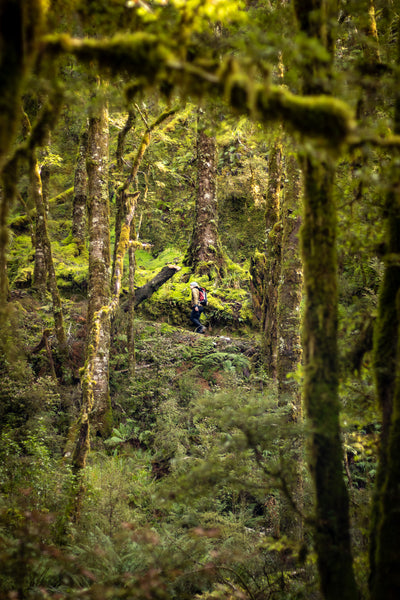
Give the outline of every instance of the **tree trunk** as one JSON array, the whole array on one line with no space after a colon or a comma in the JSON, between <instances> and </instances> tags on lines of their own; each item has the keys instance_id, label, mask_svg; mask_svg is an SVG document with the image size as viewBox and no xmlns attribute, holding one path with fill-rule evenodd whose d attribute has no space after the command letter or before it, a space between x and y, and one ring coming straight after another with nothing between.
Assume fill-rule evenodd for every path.
<instances>
[{"instance_id":1,"label":"tree trunk","mask_svg":"<svg viewBox=\"0 0 400 600\"><path fill-rule=\"evenodd\" d=\"M300 308L302 296L302 269L299 244L300 216L302 185L301 172L296 157L292 154L286 159L285 187L280 206L280 219L282 223L282 231L280 261L280 274L278 287L277 310L277 337L278 341L277 362L278 405L286 407L288 412L288 420L300 424L303 420L301 394L299 383L293 376L300 364L302 354L300 333L301 329L301 321ZM304 487L303 480L304 458L304 438L299 435L293 437L288 443L287 453L290 457L294 483L294 498L297 506L302 512L304 501ZM293 513L290 522L286 527L286 532L297 541L301 541L303 537L303 523L300 513Z\"/></svg>"},{"instance_id":2,"label":"tree trunk","mask_svg":"<svg viewBox=\"0 0 400 600\"><path fill-rule=\"evenodd\" d=\"M310 438L309 465L315 489L316 509L315 544L322 595L327 600L353 600L359 596L354 576L350 537L348 494L342 474L343 458L339 420L337 324L338 312L336 232L336 210L333 197L334 167L332 159L320 147L312 150L305 150L302 161L304 180L304 211L301 241L306 301L303 328L304 370L304 404L310 424ZM337 0L325 1L315 0L311 3L295 0L294 5L300 28L308 37L318 39L332 56L334 47L332 25L337 19ZM327 93L330 85L329 74L325 60L321 61L316 56L310 58L303 72L305 94Z\"/></svg>"},{"instance_id":3,"label":"tree trunk","mask_svg":"<svg viewBox=\"0 0 400 600\"><path fill-rule=\"evenodd\" d=\"M92 381L83 381L83 404L88 403L88 386L93 386L93 407L89 404L92 415L91 422L94 430L105 436L109 431L111 418L111 407L109 393L109 359L111 322L109 313L104 313L98 322L97 313L110 302L110 269L111 265L110 248L110 226L108 176L108 111L104 104L96 116L92 116L89 121L87 165L88 179L88 215L89 237L89 271L88 294L88 317L89 333L87 347L87 359L92 361Z\"/></svg>"},{"instance_id":4,"label":"tree trunk","mask_svg":"<svg viewBox=\"0 0 400 600\"><path fill-rule=\"evenodd\" d=\"M364 9L360 17L360 28L362 35L362 51L364 67L375 69L377 65L381 62L380 55L375 9L375 0L365 0ZM357 107L357 115L361 117L372 117L376 112L377 95L379 83L379 78L370 76L366 76L363 81L363 87Z\"/></svg>"},{"instance_id":5,"label":"tree trunk","mask_svg":"<svg viewBox=\"0 0 400 600\"><path fill-rule=\"evenodd\" d=\"M128 250L129 262L129 274L128 272L129 290L128 292L129 296L127 310L128 314L127 337L128 359L128 368L129 376L132 380L134 376L136 366L135 349L135 337L134 333L135 311L135 290L134 286L136 267L136 250L135 245L131 243ZM135 226L133 221L130 232L130 241L136 241L136 233Z\"/></svg>"},{"instance_id":6,"label":"tree trunk","mask_svg":"<svg viewBox=\"0 0 400 600\"><path fill-rule=\"evenodd\" d=\"M254 255L250 259L250 288L252 297L253 311L256 318L260 323L260 331L263 331L263 315L264 297L266 286L265 277L266 279L266 258L264 252L256 251Z\"/></svg>"},{"instance_id":7,"label":"tree trunk","mask_svg":"<svg viewBox=\"0 0 400 600\"><path fill-rule=\"evenodd\" d=\"M67 344L63 319L62 305L57 283L50 241L47 228L47 218L42 191L42 185L39 166L36 157L35 151L32 151L30 166L31 184L32 193L34 197L37 215L37 223L40 226L36 228L36 246L43 249L44 266L45 274L48 275L49 287L52 299L55 330L59 352L61 357L65 360L67 351Z\"/></svg>"},{"instance_id":8,"label":"tree trunk","mask_svg":"<svg viewBox=\"0 0 400 600\"><path fill-rule=\"evenodd\" d=\"M52 254L51 243L48 232L47 221L50 171L48 165L42 169L44 177L44 186L40 167L37 158L36 150L32 147L29 157L29 172L31 193L36 212L35 243L36 252L35 256L34 285L42 298L45 295L47 280L52 299L53 312L58 351L61 365L64 365L67 355L67 342L65 333L61 298L59 293ZM23 110L24 125L26 132L32 135L31 125L27 115ZM36 253L40 254L37 260ZM35 280L35 273L38 279Z\"/></svg>"},{"instance_id":9,"label":"tree trunk","mask_svg":"<svg viewBox=\"0 0 400 600\"><path fill-rule=\"evenodd\" d=\"M280 216L282 227L280 275L278 289L277 312L278 331L277 376L278 384L279 402L284 405L288 400L293 403L294 419L301 418L301 405L299 385L293 378L288 378L289 374L295 372L301 361L302 354L300 333L301 325L300 305L302 296L302 268L299 244L300 214L302 186L301 171L295 156L291 154L287 160L285 190L281 201Z\"/></svg>"},{"instance_id":10,"label":"tree trunk","mask_svg":"<svg viewBox=\"0 0 400 600\"><path fill-rule=\"evenodd\" d=\"M336 213L333 200L333 188L334 172L333 165L307 156L304 162L305 195L304 202L304 218L302 234L302 251L306 302L303 329L304 367L305 371L304 390L304 402L311 429L310 468L315 487L316 499L316 521L315 544L323 596L328 600L358 598L353 572L350 540L348 495L342 472L343 454L340 436L338 384L337 313L336 232Z\"/></svg>"},{"instance_id":11,"label":"tree trunk","mask_svg":"<svg viewBox=\"0 0 400 600\"><path fill-rule=\"evenodd\" d=\"M400 385L400 268L399 260L400 252L400 180L398 168L399 150L393 150L390 186L386 198L385 210L386 218L386 250L384 258L385 268L379 297L378 312L374 335L374 367L377 396L382 415L382 427L380 440L379 459L371 517L370 562L370 591L372 600L392 600L398 597L400 588L400 550L398 544L400 529ZM400 108L399 75L397 71L397 79L394 118L394 133L400 135ZM398 39L398 57L400 57L400 39Z\"/></svg>"},{"instance_id":12,"label":"tree trunk","mask_svg":"<svg viewBox=\"0 0 400 600\"><path fill-rule=\"evenodd\" d=\"M34 266L32 288L37 294L42 301L46 295L48 271L46 261L45 240L47 237L47 222L48 204L44 196L43 183L40 170L37 159L36 150L34 150L30 158L29 168L30 190L35 213L35 218L33 240L33 246L35 250L34 259ZM27 113L22 109L23 118L22 124L25 139L31 134L32 127Z\"/></svg>"},{"instance_id":13,"label":"tree trunk","mask_svg":"<svg viewBox=\"0 0 400 600\"><path fill-rule=\"evenodd\" d=\"M86 163L87 153L88 135L87 122L85 122L80 135L78 151L76 159L74 178L74 191L72 217L72 235L80 255L85 246L86 230L87 196L87 176Z\"/></svg>"},{"instance_id":14,"label":"tree trunk","mask_svg":"<svg viewBox=\"0 0 400 600\"><path fill-rule=\"evenodd\" d=\"M39 169L36 164L31 166L31 187L36 209L35 228L35 233L34 237L35 245L35 252L33 278L32 287L42 301L45 296L47 287L47 270L45 254L44 240L46 236L46 223L43 217L46 213L43 205L43 212L38 206L38 202L42 203L42 187Z\"/></svg>"},{"instance_id":15,"label":"tree trunk","mask_svg":"<svg viewBox=\"0 0 400 600\"><path fill-rule=\"evenodd\" d=\"M98 370L104 363L100 362L104 350L110 350L104 346L106 335L110 330L111 320L118 308L122 282L124 258L129 245L131 224L138 193L128 195L129 200L126 217L121 227L120 235L116 242L117 249L113 282L113 291L108 303L103 305L94 313L89 336L89 342L82 380L83 397L81 413L70 434L69 445L73 445L72 460L73 473L77 476L74 485L74 501L73 505L74 513L73 517L75 522L79 519L84 490L83 469L86 463L86 459L90 449L90 427L93 421L98 431L104 434L108 433L103 423L99 423L97 416L93 420L93 413L99 404L98 393L96 377ZM103 128L92 122L93 130L105 130L105 124L103 115ZM103 156L105 147L104 140L102 140ZM89 174L89 191L91 179Z\"/></svg>"},{"instance_id":16,"label":"tree trunk","mask_svg":"<svg viewBox=\"0 0 400 600\"><path fill-rule=\"evenodd\" d=\"M271 378L276 379L277 357L277 309L278 287L280 275L281 247L281 229L282 225L279 219L281 178L282 148L281 141L277 140L271 149L268 162L268 183L267 202L265 218L266 222L265 272L264 278L265 286L263 293L262 322L262 348L267 371Z\"/></svg>"},{"instance_id":17,"label":"tree trunk","mask_svg":"<svg viewBox=\"0 0 400 600\"><path fill-rule=\"evenodd\" d=\"M195 220L190 245L183 263L191 267L193 272L211 277L217 277L223 275L225 263L218 231L217 190L217 150L216 139L214 135L209 135L205 127L205 121L199 114L197 124L198 128L197 139L197 188L195 212Z\"/></svg>"},{"instance_id":18,"label":"tree trunk","mask_svg":"<svg viewBox=\"0 0 400 600\"><path fill-rule=\"evenodd\" d=\"M69 446L73 445L72 464L75 472L81 480L80 487L76 500L76 515L78 516L80 503L83 490L82 486L81 471L85 467L87 455L90 449L90 428L92 413L96 406L95 372L98 367L98 358L105 335L101 335L104 326L110 323L119 305L124 259L130 240L130 229L134 213L135 204L139 193L128 196L130 200L126 217L121 229L119 238L116 242L117 248L115 270L113 281L113 293L109 300L108 304L101 306L94 315L90 335L86 361L82 378L83 397L81 413L77 422L72 429L69 442Z\"/></svg>"},{"instance_id":19,"label":"tree trunk","mask_svg":"<svg viewBox=\"0 0 400 600\"><path fill-rule=\"evenodd\" d=\"M389 192L386 204L387 214L387 245L386 264L379 299L379 304L374 343L374 368L378 401L382 414L382 428L380 440L379 463L375 487L375 497L373 502L372 527L370 546L370 560L371 574L370 579L371 599L376 600L391 600L398 597L400 586L400 573L398 567L400 559L400 553L397 540L400 533L400 491L399 487L400 473L400 389L399 385L400 369L399 365L400 349L399 333L400 315L400 266L397 258L400 254L400 199L398 170L395 166L391 191Z\"/></svg>"}]
</instances>

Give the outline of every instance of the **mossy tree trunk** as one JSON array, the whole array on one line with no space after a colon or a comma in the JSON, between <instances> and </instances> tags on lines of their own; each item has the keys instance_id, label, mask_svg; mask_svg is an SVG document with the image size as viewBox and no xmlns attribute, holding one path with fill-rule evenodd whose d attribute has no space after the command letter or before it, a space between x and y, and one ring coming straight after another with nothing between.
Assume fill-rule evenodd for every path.
<instances>
[{"instance_id":1,"label":"mossy tree trunk","mask_svg":"<svg viewBox=\"0 0 400 600\"><path fill-rule=\"evenodd\" d=\"M357 15L357 22L361 35L359 50L362 55L363 68L366 72L374 73L381 62L375 12L375 0L364 0ZM379 99L380 78L371 75L363 78L356 111L356 116L362 127L368 126L376 116L377 107L382 103L382 99ZM364 189L366 184L364 177L360 177L356 174L362 169L366 169L370 154L370 148L362 147L354 152L351 165L353 178L358 181L354 194L354 202L363 202Z\"/></svg>"},{"instance_id":2,"label":"mossy tree trunk","mask_svg":"<svg viewBox=\"0 0 400 600\"><path fill-rule=\"evenodd\" d=\"M135 345L134 322L135 324L135 289L136 257L136 250L134 244L130 244L128 252L129 261L128 274L129 289L128 310L127 338L128 358L128 367L129 377L133 380L136 368ZM130 239L135 241L135 229L134 224L132 224L130 234Z\"/></svg>"},{"instance_id":3,"label":"mossy tree trunk","mask_svg":"<svg viewBox=\"0 0 400 600\"><path fill-rule=\"evenodd\" d=\"M304 375L304 405L310 426L309 466L315 488L316 510L315 540L321 592L326 600L353 600L359 596L354 576L350 537L349 510L348 494L343 477L343 451L341 442L339 418L337 325L338 311L336 231L336 210L333 194L335 168L332 158L321 148L315 147L304 151L302 162L304 181L304 207L301 243L304 274L304 288L306 300L303 325ZM332 56L334 47L334 33L331 26L337 19L337 0L304 2L295 0L294 7L301 31L309 37L314 38L325 47ZM325 60L320 62L316 56L310 58L303 71L304 91L306 95L329 91L329 72Z\"/></svg>"},{"instance_id":4,"label":"mossy tree trunk","mask_svg":"<svg viewBox=\"0 0 400 600\"><path fill-rule=\"evenodd\" d=\"M267 373L276 380L277 356L277 310L278 288L280 275L281 247L281 223L279 219L282 166L282 145L279 138L273 145L270 151L268 163L268 186L265 217L266 225L265 268L262 313L262 347Z\"/></svg>"},{"instance_id":5,"label":"mossy tree trunk","mask_svg":"<svg viewBox=\"0 0 400 600\"><path fill-rule=\"evenodd\" d=\"M94 430L106 435L109 431L111 418L111 408L109 392L109 361L111 321L109 312L103 311L101 319L97 320L97 313L110 304L110 279L111 258L110 249L110 225L108 175L108 111L104 103L95 115L90 117L89 122L87 161L88 185L88 209L89 255L88 312L88 322L89 332L87 344L87 361L89 357L92 364L91 381L86 380L82 381L83 393L83 404L88 404L88 386L93 386L93 406L90 406L91 424Z\"/></svg>"},{"instance_id":6,"label":"mossy tree trunk","mask_svg":"<svg viewBox=\"0 0 400 600\"><path fill-rule=\"evenodd\" d=\"M301 419L301 403L299 385L293 378L288 378L289 374L295 372L300 364L302 354L300 333L301 329L301 320L300 307L302 296L302 287L303 277L299 243L299 235L301 220L300 212L302 193L302 182L301 171L297 159L294 155L289 155L286 160L285 190L282 196L280 210L280 218L282 225L280 275L278 287L277 314L278 331L277 374L279 400L280 404L292 403L294 412L293 416L295 420Z\"/></svg>"},{"instance_id":7,"label":"mossy tree trunk","mask_svg":"<svg viewBox=\"0 0 400 600\"><path fill-rule=\"evenodd\" d=\"M98 236L96 248L92 248L92 258L97 258L94 267L99 277L92 283L97 283L97 287L92 286L91 291L98 290L104 303L92 313L86 358L82 378L82 387L83 395L81 412L77 421L71 429L65 456L72 454L72 468L76 477L73 488L74 499L70 506L74 521L79 520L84 491L83 471L90 448L91 432L97 431L104 435L109 433L111 411L109 403L108 384L108 364L111 322L119 305L125 255L130 243L130 231L138 192L127 195L127 213L120 229L120 233L116 243L117 248L111 294L106 282L105 272L98 268L105 259L109 268L111 261L108 238L108 228L104 227L108 219L108 189L105 195L108 150L107 111L104 106L101 114L89 120L89 158L92 164L88 165L89 181L89 200L91 207L89 211L89 232L97 229ZM103 203L99 197L97 208L97 218L93 216L92 212L96 204L96 196L92 199L92 194L96 189L98 194L103 194Z\"/></svg>"},{"instance_id":8,"label":"mossy tree trunk","mask_svg":"<svg viewBox=\"0 0 400 600\"><path fill-rule=\"evenodd\" d=\"M47 227L47 213L43 196L43 192L40 169L36 156L36 152L33 149L30 160L30 172L31 188L37 213L35 234L36 244L36 250L38 247L43 250L44 272L44 286L46 286L47 276L52 300L55 330L61 363L65 360L67 352L67 343L64 325L63 316L62 304L58 288L50 240Z\"/></svg>"},{"instance_id":9,"label":"mossy tree trunk","mask_svg":"<svg viewBox=\"0 0 400 600\"><path fill-rule=\"evenodd\" d=\"M211 277L217 277L223 275L225 263L218 231L217 188L217 147L215 135L207 130L207 120L199 109L197 121L197 188L195 210L195 220L190 244L183 263L191 267L193 272Z\"/></svg>"},{"instance_id":10,"label":"mossy tree trunk","mask_svg":"<svg viewBox=\"0 0 400 600\"><path fill-rule=\"evenodd\" d=\"M359 25L361 33L361 46L363 66L366 71L373 73L381 61L376 19L375 0L363 0L363 6L359 13ZM362 118L371 117L376 113L377 101L379 82L379 78L372 76L363 77L362 84L362 89L357 108L357 116Z\"/></svg>"},{"instance_id":11,"label":"mossy tree trunk","mask_svg":"<svg viewBox=\"0 0 400 600\"><path fill-rule=\"evenodd\" d=\"M72 213L72 237L77 246L78 253L81 253L85 246L87 221L86 217L87 211L87 173L86 166L88 135L88 124L86 120L80 134L78 150L76 160L74 176L74 189Z\"/></svg>"},{"instance_id":12,"label":"mossy tree trunk","mask_svg":"<svg viewBox=\"0 0 400 600\"><path fill-rule=\"evenodd\" d=\"M266 260L265 253L257 250L254 255L250 259L250 286L252 298L253 310L254 314L258 321L262 324L264 293L266 285L265 283L266 271ZM260 332L262 329L260 324L260 326Z\"/></svg>"},{"instance_id":13,"label":"mossy tree trunk","mask_svg":"<svg viewBox=\"0 0 400 600\"><path fill-rule=\"evenodd\" d=\"M384 260L385 268L379 296L378 313L374 334L374 367L377 396L382 416L382 426L379 453L379 460L371 518L370 563L370 592L372 600L392 600L398 597L400 589L400 551L398 543L400 532L400 348L400 179L398 166L400 154L398 149L393 151L391 171L389 179L390 184L385 203L385 240L386 244ZM400 135L400 86L399 75L397 71L394 104L394 133ZM400 37L398 43L398 57L400 57Z\"/></svg>"},{"instance_id":14,"label":"mossy tree trunk","mask_svg":"<svg viewBox=\"0 0 400 600\"><path fill-rule=\"evenodd\" d=\"M35 261L33 286L43 299L47 289L47 283L51 294L56 338L59 357L59 364L65 367L65 361L67 357L67 342L64 325L62 304L57 283L50 238L48 232L47 221L50 171L49 166L45 164L41 169L38 161L36 148L32 148L28 154L29 162L29 169L30 189L36 213L34 240L35 244ZM23 126L26 134L32 136L32 127L27 115L23 110ZM43 158L46 163L46 151ZM42 177L43 172L44 184Z\"/></svg>"},{"instance_id":15,"label":"mossy tree trunk","mask_svg":"<svg viewBox=\"0 0 400 600\"><path fill-rule=\"evenodd\" d=\"M343 457L339 421L340 406L338 394L337 306L336 223L336 212L333 199L334 169L328 158L326 162L309 155L303 159L303 167L305 187L304 202L304 217L302 231L302 252L304 272L304 284L306 300L303 328L304 368L304 405L311 429L309 465L315 488L316 508L315 545L317 554L321 588L324 598L331 600L342 598L350 600L358 597L353 573L349 526L349 510L348 495L342 473Z\"/></svg>"},{"instance_id":16,"label":"mossy tree trunk","mask_svg":"<svg viewBox=\"0 0 400 600\"><path fill-rule=\"evenodd\" d=\"M47 270L45 254L44 240L46 236L46 223L43 214L47 218L46 211L43 204L42 191L42 184L40 176L40 172L35 159L30 168L31 189L35 207L36 209L34 235L35 252L34 257L34 266L32 287L41 299L44 299L47 289ZM37 208L40 203L40 209Z\"/></svg>"},{"instance_id":17,"label":"mossy tree trunk","mask_svg":"<svg viewBox=\"0 0 400 600\"><path fill-rule=\"evenodd\" d=\"M108 172L108 119L107 109L103 106L101 112L89 120L88 151L87 159L88 181L89 249L89 305L88 314L89 332L86 359L82 377L82 386L83 396L81 413L77 422L72 428L68 445L71 449L73 470L78 476L78 489L75 506L75 518L78 518L83 491L80 475L85 465L90 446L91 429L105 435L109 432L111 412L109 395L108 376L111 322L119 305L123 272L124 255L131 245L131 228L139 192L127 193L127 187L124 191L125 214L116 239L116 248L111 292L109 273L111 266L109 231L109 206L107 176ZM134 165L138 165L149 142L144 141L139 149ZM148 140L148 131L144 140Z\"/></svg>"},{"instance_id":18,"label":"mossy tree trunk","mask_svg":"<svg viewBox=\"0 0 400 600\"><path fill-rule=\"evenodd\" d=\"M33 205L35 217L33 231L34 263L32 288L42 301L45 297L47 290L48 269L47 264L45 243L48 238L47 231L48 199L46 195L41 169L38 163L36 148L34 149L29 158L29 171L31 204ZM26 112L22 109L23 118L22 121L22 127L24 138L27 139L32 133L32 129L29 117ZM46 182L46 169L45 172L45 184Z\"/></svg>"},{"instance_id":19,"label":"mossy tree trunk","mask_svg":"<svg viewBox=\"0 0 400 600\"><path fill-rule=\"evenodd\" d=\"M136 179L139 163L137 163L137 167L133 166L125 180L118 188L116 194L115 234L118 238L126 212L126 193L133 180L136 186ZM118 136L118 142L116 152L116 163L121 177L123 177L123 171L124 163L123 158L126 136L134 125L136 117L135 111L131 109L128 114L125 124ZM114 247L113 263L112 272L114 273L116 254L116 247Z\"/></svg>"},{"instance_id":20,"label":"mossy tree trunk","mask_svg":"<svg viewBox=\"0 0 400 600\"><path fill-rule=\"evenodd\" d=\"M283 192L281 196L279 217L282 227L280 250L280 271L277 295L277 371L278 405L286 407L288 422L301 423L303 418L300 386L296 378L292 376L300 365L302 355L301 342L301 319L300 308L302 297L302 268L299 243L300 218L302 194L302 184L301 171L296 156L292 154L286 156L284 177L285 183ZM301 436L293 435L285 448L285 456L289 456L293 480L293 499L299 512L293 512L290 520L285 525L286 533L298 541L303 539L303 521L299 513L303 508L304 496L303 474L304 464L303 440ZM282 502L288 502L285 497Z\"/></svg>"}]
</instances>

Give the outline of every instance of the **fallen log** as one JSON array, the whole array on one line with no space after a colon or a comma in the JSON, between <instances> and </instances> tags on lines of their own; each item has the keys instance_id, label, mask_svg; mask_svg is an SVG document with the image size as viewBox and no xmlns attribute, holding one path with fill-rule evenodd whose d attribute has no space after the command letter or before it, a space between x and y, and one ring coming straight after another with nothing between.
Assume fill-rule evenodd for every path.
<instances>
[{"instance_id":1,"label":"fallen log","mask_svg":"<svg viewBox=\"0 0 400 600\"><path fill-rule=\"evenodd\" d=\"M165 283L177 273L182 268L176 265L166 265L156 274L154 278L149 281L144 285L140 287L135 289L134 302L135 309L140 303L149 298L155 292ZM122 305L123 311L128 312L129 302L124 302Z\"/></svg>"}]
</instances>

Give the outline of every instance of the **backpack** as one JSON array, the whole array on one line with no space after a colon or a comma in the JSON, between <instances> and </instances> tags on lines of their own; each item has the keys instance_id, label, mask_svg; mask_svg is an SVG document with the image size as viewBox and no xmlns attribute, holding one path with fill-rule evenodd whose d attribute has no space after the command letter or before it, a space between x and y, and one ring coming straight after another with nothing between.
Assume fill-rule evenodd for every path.
<instances>
[{"instance_id":1,"label":"backpack","mask_svg":"<svg viewBox=\"0 0 400 600\"><path fill-rule=\"evenodd\" d=\"M199 304L204 305L202 306L207 306L208 302L206 289L202 287L201 287L196 288L199 290Z\"/></svg>"}]
</instances>

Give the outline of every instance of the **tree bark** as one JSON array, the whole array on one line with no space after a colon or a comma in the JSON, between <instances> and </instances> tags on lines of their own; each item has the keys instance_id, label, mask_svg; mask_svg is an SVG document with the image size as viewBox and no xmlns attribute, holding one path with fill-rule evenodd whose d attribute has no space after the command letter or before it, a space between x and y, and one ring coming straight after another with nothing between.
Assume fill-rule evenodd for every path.
<instances>
[{"instance_id":1,"label":"tree bark","mask_svg":"<svg viewBox=\"0 0 400 600\"><path fill-rule=\"evenodd\" d=\"M363 36L362 45L363 65L366 70L375 68L381 62L375 9L375 0L364 0L364 6L359 17L360 23L360 29ZM373 116L376 112L379 79L372 76L367 76L362 80L363 88L358 102L357 111L357 116L365 118Z\"/></svg>"},{"instance_id":2,"label":"tree bark","mask_svg":"<svg viewBox=\"0 0 400 600\"><path fill-rule=\"evenodd\" d=\"M88 138L88 126L86 121L82 128L80 136L74 176L74 190L72 216L72 236L77 246L80 255L85 246L86 231L87 195L87 174L86 165Z\"/></svg>"},{"instance_id":3,"label":"tree bark","mask_svg":"<svg viewBox=\"0 0 400 600\"><path fill-rule=\"evenodd\" d=\"M260 323L260 331L263 331L263 315L264 295L266 287L265 277L266 279L266 258L264 252L256 251L254 255L250 259L250 288L252 297L253 311L256 318Z\"/></svg>"},{"instance_id":4,"label":"tree bark","mask_svg":"<svg viewBox=\"0 0 400 600\"><path fill-rule=\"evenodd\" d=\"M218 277L223 275L225 263L218 231L217 190L217 148L215 135L207 134L205 120L201 116L199 111L197 123L198 128L197 139L197 188L195 212L195 220L190 245L183 263L192 268L193 272L211 277Z\"/></svg>"},{"instance_id":5,"label":"tree bark","mask_svg":"<svg viewBox=\"0 0 400 600\"><path fill-rule=\"evenodd\" d=\"M44 240L46 236L46 224L42 214L46 214L44 209L38 208L38 203L42 204L42 187L39 170L36 164L30 166L31 176L31 188L36 210L35 227L34 242L35 240L35 252L33 278L32 286L42 301L45 296L47 287L47 270L45 254Z\"/></svg>"},{"instance_id":6,"label":"tree bark","mask_svg":"<svg viewBox=\"0 0 400 600\"><path fill-rule=\"evenodd\" d=\"M282 225L279 219L281 178L282 152L282 146L279 138L271 148L268 163L268 182L267 203L265 216L266 226L265 269L262 314L262 348L267 371L271 378L276 379L277 357L277 309L278 287L280 275L281 247L281 231Z\"/></svg>"},{"instance_id":7,"label":"tree bark","mask_svg":"<svg viewBox=\"0 0 400 600\"><path fill-rule=\"evenodd\" d=\"M48 283L52 299L54 321L60 364L63 365L67 357L67 343L64 325L62 305L57 283L53 259L50 239L47 226L47 220L50 172L48 166L43 168L45 185L43 186L41 171L38 161L36 149L32 148L29 154L29 173L31 193L36 212L36 218L34 238L35 242L35 261L33 285L39 293L40 297L44 297ZM32 128L27 114L22 110L26 133L32 135Z\"/></svg>"},{"instance_id":8,"label":"tree bark","mask_svg":"<svg viewBox=\"0 0 400 600\"><path fill-rule=\"evenodd\" d=\"M304 388L304 402L311 429L310 468L315 487L316 499L316 522L315 543L323 597L329 600L340 598L351 600L358 597L353 573L349 526L349 510L348 495L342 472L343 454L340 436L338 384L337 314L336 231L336 213L333 200L334 169L332 164L314 159L309 155L304 159L303 168L305 184L304 215L302 234L302 251L306 302L303 329L304 367L305 371Z\"/></svg>"}]
</instances>

